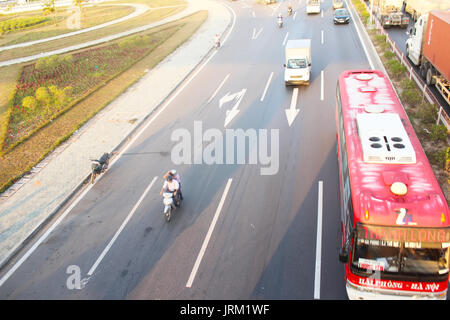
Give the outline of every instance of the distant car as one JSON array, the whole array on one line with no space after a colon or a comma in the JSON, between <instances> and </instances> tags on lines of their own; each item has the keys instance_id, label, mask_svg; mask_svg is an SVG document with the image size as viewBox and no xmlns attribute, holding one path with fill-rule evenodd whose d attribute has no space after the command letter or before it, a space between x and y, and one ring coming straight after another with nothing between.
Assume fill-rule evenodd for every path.
<instances>
[{"instance_id":1,"label":"distant car","mask_svg":"<svg viewBox=\"0 0 450 320\"><path fill-rule=\"evenodd\" d=\"M343 0L334 0L332 1L333 7L333 9L336 9L343 8L344 5Z\"/></svg>"},{"instance_id":2,"label":"distant car","mask_svg":"<svg viewBox=\"0 0 450 320\"><path fill-rule=\"evenodd\" d=\"M350 17L349 13L346 8L342 8L340 9L336 9L333 14L334 24L344 24L342 23L348 24L350 21Z\"/></svg>"}]
</instances>

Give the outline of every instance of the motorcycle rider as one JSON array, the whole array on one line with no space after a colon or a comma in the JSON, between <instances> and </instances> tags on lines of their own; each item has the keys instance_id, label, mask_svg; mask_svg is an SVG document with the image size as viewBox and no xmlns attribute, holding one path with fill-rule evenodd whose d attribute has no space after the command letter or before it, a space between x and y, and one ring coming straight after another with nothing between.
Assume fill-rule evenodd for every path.
<instances>
[{"instance_id":1,"label":"motorcycle rider","mask_svg":"<svg viewBox=\"0 0 450 320\"><path fill-rule=\"evenodd\" d=\"M220 38L219 34L216 34L214 39L214 43L216 47L220 47Z\"/></svg>"},{"instance_id":2,"label":"motorcycle rider","mask_svg":"<svg viewBox=\"0 0 450 320\"><path fill-rule=\"evenodd\" d=\"M170 175L166 178L166 179L160 192L160 196L161 194L162 196L163 192L170 193L172 193L174 201L177 207L179 205L177 199L177 192L179 189L179 185L177 181Z\"/></svg>"},{"instance_id":3,"label":"motorcycle rider","mask_svg":"<svg viewBox=\"0 0 450 320\"><path fill-rule=\"evenodd\" d=\"M288 14L291 15L293 10L292 7L291 3L289 3L288 6Z\"/></svg>"},{"instance_id":4,"label":"motorcycle rider","mask_svg":"<svg viewBox=\"0 0 450 320\"><path fill-rule=\"evenodd\" d=\"M283 23L282 19L283 19L282 15L283 14L279 13L278 18L278 23L281 24Z\"/></svg>"},{"instance_id":5,"label":"motorcycle rider","mask_svg":"<svg viewBox=\"0 0 450 320\"><path fill-rule=\"evenodd\" d=\"M173 170L169 170L163 177L165 179L166 179L170 176L177 181L179 185L178 192L180 196L180 199L183 200L182 192L181 187L181 180L180 176L175 169L171 169Z\"/></svg>"}]
</instances>

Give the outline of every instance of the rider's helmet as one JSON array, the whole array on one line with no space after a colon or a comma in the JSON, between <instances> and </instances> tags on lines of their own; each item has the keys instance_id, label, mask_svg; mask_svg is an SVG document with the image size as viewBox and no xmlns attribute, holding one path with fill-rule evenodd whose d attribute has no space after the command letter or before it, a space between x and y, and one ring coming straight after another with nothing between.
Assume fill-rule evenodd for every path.
<instances>
[{"instance_id":1,"label":"rider's helmet","mask_svg":"<svg viewBox=\"0 0 450 320\"><path fill-rule=\"evenodd\" d=\"M170 174L172 175L176 175L177 171L175 169L171 169L173 170L170 170Z\"/></svg>"}]
</instances>

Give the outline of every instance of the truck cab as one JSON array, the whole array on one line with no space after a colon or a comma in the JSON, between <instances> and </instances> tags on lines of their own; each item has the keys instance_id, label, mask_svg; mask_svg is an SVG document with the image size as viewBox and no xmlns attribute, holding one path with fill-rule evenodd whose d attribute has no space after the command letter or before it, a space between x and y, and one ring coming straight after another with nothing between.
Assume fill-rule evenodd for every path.
<instances>
[{"instance_id":1,"label":"truck cab","mask_svg":"<svg viewBox=\"0 0 450 320\"><path fill-rule=\"evenodd\" d=\"M420 60L422 48L422 43L424 34L426 30L428 14L419 17L417 21L414 25L409 32L409 37L406 42L406 54L410 59L416 66L420 64Z\"/></svg>"}]
</instances>

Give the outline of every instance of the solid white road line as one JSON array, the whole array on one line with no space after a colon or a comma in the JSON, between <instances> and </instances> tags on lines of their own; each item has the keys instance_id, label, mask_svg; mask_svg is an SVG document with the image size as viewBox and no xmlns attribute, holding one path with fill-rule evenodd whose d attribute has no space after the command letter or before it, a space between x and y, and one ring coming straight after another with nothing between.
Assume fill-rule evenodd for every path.
<instances>
[{"instance_id":1,"label":"solid white road line","mask_svg":"<svg viewBox=\"0 0 450 320\"><path fill-rule=\"evenodd\" d=\"M284 47L285 45L289 35L289 32L287 32L282 44Z\"/></svg>"},{"instance_id":2,"label":"solid white road line","mask_svg":"<svg viewBox=\"0 0 450 320\"><path fill-rule=\"evenodd\" d=\"M48 236L61 222L67 215L84 197L88 193L95 183L99 181L104 176L101 175L94 184L90 184L74 201L54 223L19 260L0 280L0 288L8 279L28 258L36 249ZM196 71L175 93L169 100L164 103L164 104L148 123L135 135L127 145L110 163L109 168L115 163L142 134L148 127L166 108L175 98L197 75L208 63L215 55L219 51L214 51ZM233 22L227 34L222 42L223 45L227 40L234 28L236 20L236 15L234 11L230 6L223 4L226 7L233 13Z\"/></svg>"},{"instance_id":3,"label":"solid white road line","mask_svg":"<svg viewBox=\"0 0 450 320\"><path fill-rule=\"evenodd\" d=\"M318 208L317 227L316 250L315 278L314 285L314 299L320 299L320 290L321 268L321 257L322 235L322 226L323 204L323 181L319 181L318 188Z\"/></svg>"},{"instance_id":4,"label":"solid white road line","mask_svg":"<svg viewBox=\"0 0 450 320\"><path fill-rule=\"evenodd\" d=\"M212 101L212 100L216 95L221 88L224 84L230 75L231 74L227 74L216 90L213 94L208 101L208 103Z\"/></svg>"},{"instance_id":5,"label":"solid white road line","mask_svg":"<svg viewBox=\"0 0 450 320\"><path fill-rule=\"evenodd\" d=\"M362 45L367 58L370 66L372 70L375 69L374 63L373 62L370 56L367 48L364 42L363 43L363 38L360 32L358 27L353 23L354 27L357 32L359 38ZM352 21L356 21L347 1L348 0L344 0L348 9L348 11L350 14Z\"/></svg>"},{"instance_id":6,"label":"solid white road line","mask_svg":"<svg viewBox=\"0 0 450 320\"><path fill-rule=\"evenodd\" d=\"M324 72L322 69L321 74L321 96L320 98L323 102L324 98Z\"/></svg>"},{"instance_id":7,"label":"solid white road line","mask_svg":"<svg viewBox=\"0 0 450 320\"><path fill-rule=\"evenodd\" d=\"M264 99L269 86L272 78L273 76L273 72L271 72L271 73L265 87L264 91L260 100L262 102Z\"/></svg>"},{"instance_id":8,"label":"solid white road line","mask_svg":"<svg viewBox=\"0 0 450 320\"><path fill-rule=\"evenodd\" d=\"M211 224L208 231L201 248L196 261L192 270L190 276L186 285L187 289L191 287L194 280L200 264L202 259L205 252L211 236L223 206L228 192L232 182L232 179L230 178L227 183L223 194Z\"/></svg>"},{"instance_id":9,"label":"solid white road line","mask_svg":"<svg viewBox=\"0 0 450 320\"><path fill-rule=\"evenodd\" d=\"M142 195L138 201L132 209L126 218L113 237L96 261L89 271L87 276L91 276L95 271L98 266L110 249L118 237L129 221L151 188L156 181L157 180L157 176L155 176Z\"/></svg>"}]
</instances>

